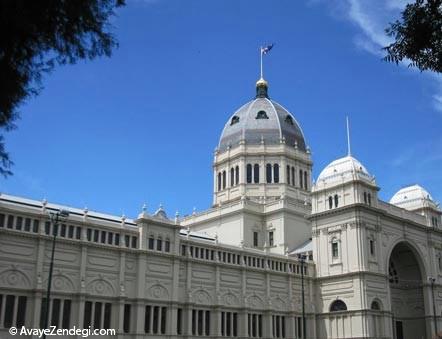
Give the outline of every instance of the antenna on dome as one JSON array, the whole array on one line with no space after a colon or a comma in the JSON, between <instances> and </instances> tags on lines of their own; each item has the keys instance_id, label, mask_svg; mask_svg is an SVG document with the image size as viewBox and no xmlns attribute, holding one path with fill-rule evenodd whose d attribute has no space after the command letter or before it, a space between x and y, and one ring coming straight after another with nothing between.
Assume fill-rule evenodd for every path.
<instances>
[{"instance_id":1,"label":"antenna on dome","mask_svg":"<svg viewBox=\"0 0 442 339\"><path fill-rule=\"evenodd\" d=\"M350 156L351 154L351 148L350 137L350 133L349 120L347 115L346 117L346 121L347 137L347 151L348 151L347 155Z\"/></svg>"}]
</instances>

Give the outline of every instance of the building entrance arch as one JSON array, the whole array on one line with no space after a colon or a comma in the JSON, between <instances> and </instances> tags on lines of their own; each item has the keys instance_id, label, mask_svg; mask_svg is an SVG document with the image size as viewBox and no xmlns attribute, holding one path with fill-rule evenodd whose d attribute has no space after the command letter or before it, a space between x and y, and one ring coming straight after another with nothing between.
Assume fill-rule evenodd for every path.
<instances>
[{"instance_id":1,"label":"building entrance arch","mask_svg":"<svg viewBox=\"0 0 442 339\"><path fill-rule=\"evenodd\" d=\"M427 338L426 328L425 305L424 291L425 281L425 270L417 252L412 245L405 241L396 244L391 253L388 263L388 272L392 314L394 337L396 339L414 339Z\"/></svg>"}]
</instances>

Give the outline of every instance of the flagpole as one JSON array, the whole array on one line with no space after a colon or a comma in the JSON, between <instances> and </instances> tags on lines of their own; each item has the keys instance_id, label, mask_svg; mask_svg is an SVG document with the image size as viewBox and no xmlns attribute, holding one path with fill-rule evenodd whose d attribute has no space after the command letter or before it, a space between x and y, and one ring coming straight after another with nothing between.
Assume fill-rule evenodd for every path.
<instances>
[{"instance_id":1,"label":"flagpole","mask_svg":"<svg viewBox=\"0 0 442 339\"><path fill-rule=\"evenodd\" d=\"M263 49L261 45L260 50L260 78L263 79Z\"/></svg>"},{"instance_id":2,"label":"flagpole","mask_svg":"<svg viewBox=\"0 0 442 339\"><path fill-rule=\"evenodd\" d=\"M352 155L351 154L351 148L350 139L350 135L349 120L347 115L346 119L347 131L347 140L348 152L348 156Z\"/></svg>"}]
</instances>

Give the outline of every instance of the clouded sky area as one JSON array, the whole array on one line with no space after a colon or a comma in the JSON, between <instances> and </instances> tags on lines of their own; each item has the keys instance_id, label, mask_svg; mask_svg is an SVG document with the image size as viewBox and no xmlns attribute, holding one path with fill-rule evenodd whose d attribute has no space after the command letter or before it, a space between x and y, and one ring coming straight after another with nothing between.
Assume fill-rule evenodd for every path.
<instances>
[{"instance_id":1,"label":"clouded sky area","mask_svg":"<svg viewBox=\"0 0 442 339\"><path fill-rule=\"evenodd\" d=\"M40 95L29 100L23 107L17 130L6 134L7 147L15 163L13 176L0 181L0 192L82 208L131 217L135 217L145 202L152 213L161 202L170 216L177 210L183 215L210 207L212 200L212 160L223 126L236 109L254 97L255 83L259 76L259 45L273 41L276 45L265 58L264 71L271 97L292 112L302 127L313 156L315 178L329 162L346 154L345 116L349 115L351 126L352 152L376 178L382 200L387 200L404 185L418 183L427 188L436 200L442 201L442 79L433 74L383 62L381 47L389 42L383 29L397 18L406 1L392 0L334 0L278 1L128 0L112 23L120 45L111 57L57 68L43 79L44 88Z\"/></svg>"}]
</instances>

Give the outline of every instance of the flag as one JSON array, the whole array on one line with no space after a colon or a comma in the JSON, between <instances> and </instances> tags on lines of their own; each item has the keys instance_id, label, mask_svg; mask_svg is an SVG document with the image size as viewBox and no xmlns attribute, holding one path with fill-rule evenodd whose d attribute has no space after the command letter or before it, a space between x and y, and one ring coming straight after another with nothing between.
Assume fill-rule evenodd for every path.
<instances>
[{"instance_id":1,"label":"flag","mask_svg":"<svg viewBox=\"0 0 442 339\"><path fill-rule=\"evenodd\" d=\"M261 47L261 53L265 55L273 48L274 44L273 43L265 47Z\"/></svg>"}]
</instances>

